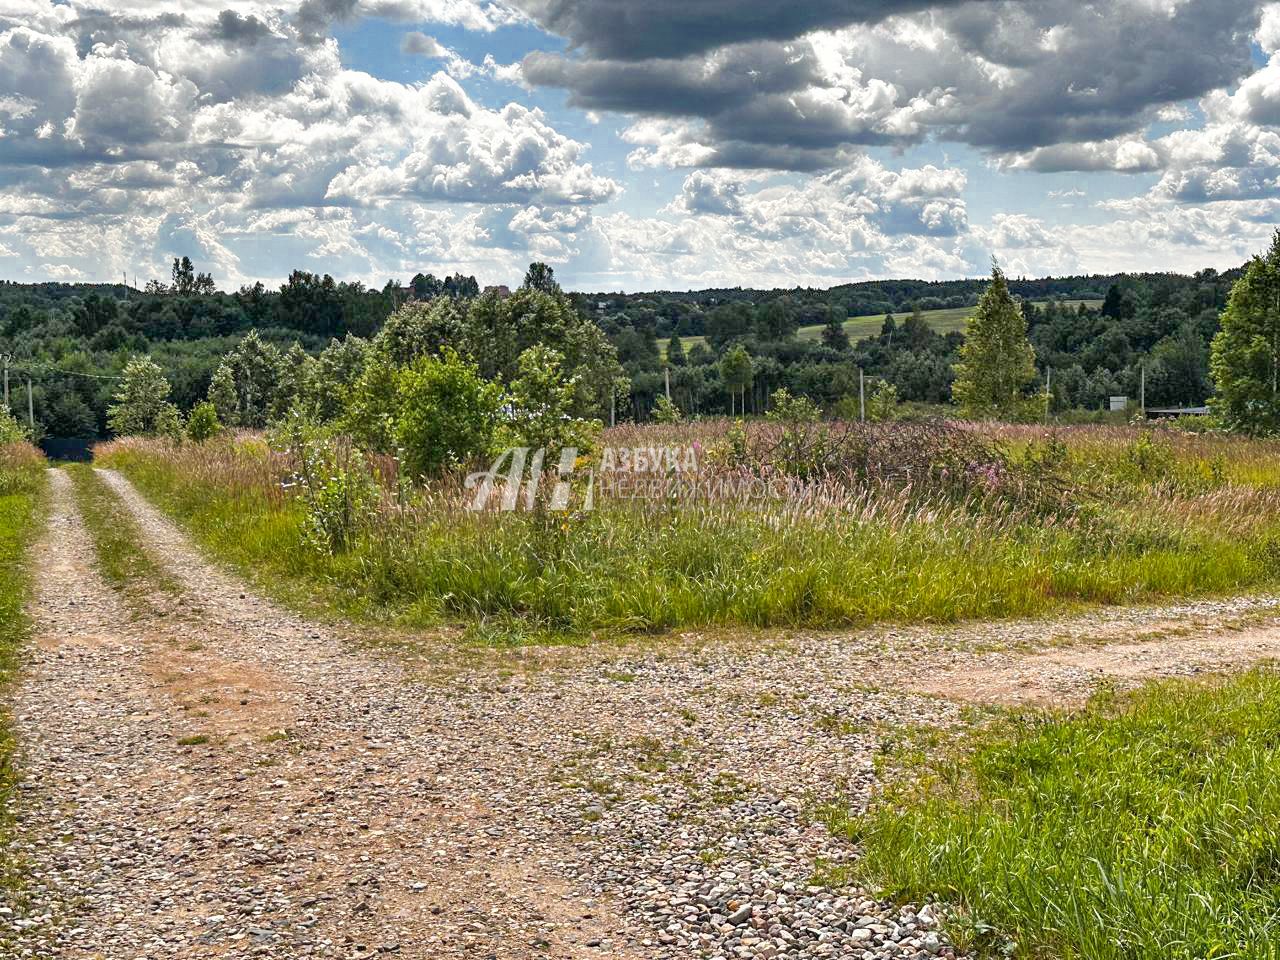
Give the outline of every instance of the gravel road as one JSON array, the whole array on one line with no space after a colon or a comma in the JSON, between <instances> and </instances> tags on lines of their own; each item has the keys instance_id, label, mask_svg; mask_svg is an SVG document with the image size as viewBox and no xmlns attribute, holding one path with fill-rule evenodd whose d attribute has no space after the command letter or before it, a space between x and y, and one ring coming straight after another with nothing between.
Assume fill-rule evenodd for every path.
<instances>
[{"instance_id":1,"label":"gravel road","mask_svg":"<svg viewBox=\"0 0 1280 960\"><path fill-rule=\"evenodd\" d=\"M815 810L833 799L855 807L866 800L886 737L911 725L953 723L967 700L1070 704L1106 679L1121 684L1238 666L1280 652L1274 601L1246 600L1099 613L1066 621L749 639L684 636L656 646L587 650L538 669L494 671L460 658L446 671L280 609L204 560L180 533L115 473L100 474L133 510L148 549L182 585L179 594L131 604L100 580L66 474L54 470L49 530L37 548L36 641L14 699L26 780L19 812L23 850L34 878L27 899L0 907L0 956L90 958L227 957L618 958L913 958L952 954L936 932L932 909L897 906L821 882L857 852L816 821Z\"/></svg>"}]
</instances>

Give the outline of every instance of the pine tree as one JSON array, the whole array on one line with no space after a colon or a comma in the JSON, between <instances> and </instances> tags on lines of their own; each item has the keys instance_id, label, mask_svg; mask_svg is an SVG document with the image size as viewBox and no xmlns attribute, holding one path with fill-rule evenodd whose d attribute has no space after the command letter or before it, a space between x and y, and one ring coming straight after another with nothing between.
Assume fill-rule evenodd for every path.
<instances>
[{"instance_id":1,"label":"pine tree","mask_svg":"<svg viewBox=\"0 0 1280 960\"><path fill-rule=\"evenodd\" d=\"M851 346L849 336L837 311L832 308L822 333L822 343L829 348L842 352L847 351Z\"/></svg>"},{"instance_id":2,"label":"pine tree","mask_svg":"<svg viewBox=\"0 0 1280 960\"><path fill-rule=\"evenodd\" d=\"M960 362L955 366L956 378L952 388L953 400L970 416L1020 419L1026 412L1028 400L1024 391L1035 378L1034 351L1028 339L1026 320L1010 294L1005 276L998 266L994 266L991 283L983 294L975 312L967 321L965 341L960 351Z\"/></svg>"},{"instance_id":3,"label":"pine tree","mask_svg":"<svg viewBox=\"0 0 1280 960\"><path fill-rule=\"evenodd\" d=\"M1210 368L1217 390L1210 404L1226 427L1256 434L1268 434L1280 431L1280 230L1276 230L1268 253L1252 260L1244 274L1234 285L1220 321L1221 329L1212 342Z\"/></svg>"},{"instance_id":4,"label":"pine tree","mask_svg":"<svg viewBox=\"0 0 1280 960\"><path fill-rule=\"evenodd\" d=\"M687 362L687 358L682 343L681 339L678 335L673 334L669 341L667 349L667 362L670 366L677 367L685 366Z\"/></svg>"}]
</instances>

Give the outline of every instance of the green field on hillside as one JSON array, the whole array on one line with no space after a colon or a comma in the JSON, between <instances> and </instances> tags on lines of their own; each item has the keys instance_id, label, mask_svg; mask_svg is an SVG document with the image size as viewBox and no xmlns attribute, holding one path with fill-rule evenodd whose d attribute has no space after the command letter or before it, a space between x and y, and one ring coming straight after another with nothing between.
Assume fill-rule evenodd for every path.
<instances>
[{"instance_id":1,"label":"green field on hillside","mask_svg":"<svg viewBox=\"0 0 1280 960\"><path fill-rule=\"evenodd\" d=\"M976 307L961 307L927 311L923 311L923 315L932 328L939 333L962 331L968 318ZM859 340L879 333L885 316L881 313L850 318L843 325L851 341L855 343ZM800 327L796 334L799 338L805 340L816 340L821 337L823 325ZM1099 300L1064 300L1062 305L1074 307L1081 304L1097 309L1103 302ZM696 343L705 343L705 338L700 336L682 337L682 344L686 352ZM894 314L900 324L911 311L901 311ZM659 346L664 357L666 353L666 343L662 342ZM1047 301L1036 301L1035 306L1044 306Z\"/></svg>"}]
</instances>

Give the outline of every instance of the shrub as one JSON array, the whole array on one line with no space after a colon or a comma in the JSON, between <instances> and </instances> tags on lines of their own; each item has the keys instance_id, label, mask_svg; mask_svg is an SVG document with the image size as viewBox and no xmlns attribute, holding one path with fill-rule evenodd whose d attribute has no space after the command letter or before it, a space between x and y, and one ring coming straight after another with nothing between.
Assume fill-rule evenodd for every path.
<instances>
[{"instance_id":1,"label":"shrub","mask_svg":"<svg viewBox=\"0 0 1280 960\"><path fill-rule=\"evenodd\" d=\"M25 442L30 439L28 430L19 423L9 410L0 406L0 447Z\"/></svg>"},{"instance_id":2,"label":"shrub","mask_svg":"<svg viewBox=\"0 0 1280 960\"><path fill-rule=\"evenodd\" d=\"M867 405L867 418L874 422L886 422L896 418L899 401L897 388L886 380L881 380L869 398Z\"/></svg>"},{"instance_id":3,"label":"shrub","mask_svg":"<svg viewBox=\"0 0 1280 960\"><path fill-rule=\"evenodd\" d=\"M215 405L207 400L194 406L188 419L186 431L188 439L197 443L202 443L217 435L222 429Z\"/></svg>"},{"instance_id":4,"label":"shrub","mask_svg":"<svg viewBox=\"0 0 1280 960\"><path fill-rule=\"evenodd\" d=\"M468 462L491 451L502 397L500 387L482 379L475 364L462 360L455 351L446 347L438 356L422 358L398 374L396 386L397 411L394 429L395 442L401 451L405 468L414 476L437 473L444 469Z\"/></svg>"},{"instance_id":5,"label":"shrub","mask_svg":"<svg viewBox=\"0 0 1280 960\"><path fill-rule=\"evenodd\" d=\"M679 407L664 394L658 397L653 414L653 418L656 423L669 425L681 422L682 418L682 413Z\"/></svg>"},{"instance_id":6,"label":"shrub","mask_svg":"<svg viewBox=\"0 0 1280 960\"><path fill-rule=\"evenodd\" d=\"M348 441L310 423L295 413L288 421L278 442L283 439L294 468L292 484L305 504L304 543L319 552L332 555L345 551L353 544L363 524L370 520L378 505L378 486L364 458Z\"/></svg>"}]
</instances>

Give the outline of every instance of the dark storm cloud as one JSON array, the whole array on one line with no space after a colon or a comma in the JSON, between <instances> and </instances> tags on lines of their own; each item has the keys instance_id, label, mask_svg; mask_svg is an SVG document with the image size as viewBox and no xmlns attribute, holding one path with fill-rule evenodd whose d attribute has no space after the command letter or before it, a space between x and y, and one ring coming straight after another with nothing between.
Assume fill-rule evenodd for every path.
<instances>
[{"instance_id":1,"label":"dark storm cloud","mask_svg":"<svg viewBox=\"0 0 1280 960\"><path fill-rule=\"evenodd\" d=\"M522 66L524 77L532 84L568 88L573 103L580 107L667 116L713 116L729 108L743 106L756 96L773 93L783 93L804 87L818 79L813 62L804 52L790 53L777 44L756 43L722 52L710 67L701 57L678 60L615 61L579 60L537 51L527 55Z\"/></svg>"},{"instance_id":2,"label":"dark storm cloud","mask_svg":"<svg viewBox=\"0 0 1280 960\"><path fill-rule=\"evenodd\" d=\"M305 0L298 9L295 22L300 35L306 42L317 43L322 41L333 23L350 20L356 15L359 0Z\"/></svg>"},{"instance_id":3,"label":"dark storm cloud","mask_svg":"<svg viewBox=\"0 0 1280 960\"><path fill-rule=\"evenodd\" d=\"M219 13L216 23L209 33L212 38L234 46L251 46L261 40L273 35L271 28L254 15L243 16L228 8Z\"/></svg>"},{"instance_id":4,"label":"dark storm cloud","mask_svg":"<svg viewBox=\"0 0 1280 960\"><path fill-rule=\"evenodd\" d=\"M1000 23L966 8L943 18L949 32L963 43L965 49L1001 65L1024 68L1018 82L1010 88L993 90L976 100L953 134L971 144L999 151L1023 150L1049 144L1107 139L1135 131L1150 120L1148 111L1161 105L1196 98L1215 89L1231 86L1253 69L1248 39L1259 21L1259 4L1230 0L1189 0L1170 12L1142 8L1130 3L1095 3L1078 6L1063 14L1050 3L1026 8L1034 17L1021 29L1000 29ZM1057 21L1068 27L1063 49L1047 53L1024 41L1038 31L1049 30ZM1025 59L1028 48L1038 55L1032 62Z\"/></svg>"},{"instance_id":5,"label":"dark storm cloud","mask_svg":"<svg viewBox=\"0 0 1280 960\"><path fill-rule=\"evenodd\" d=\"M906 31L856 27L926 6L918 3L748 3L737 1L636 3L619 0L530 1L525 9L582 51L578 54L531 53L522 66L529 83L565 89L576 107L695 122L697 138L715 165L810 169L854 146L909 144L931 135L976 146L998 155L1050 145L1112 139L1140 131L1161 107L1233 85L1251 72L1250 35L1259 22L1261 3L1238 0L1185 0L1177 5L1123 0L983 0L932 4L918 26L931 39L923 47ZM807 29L854 25L841 36L844 72L827 77L811 40L796 36Z\"/></svg>"},{"instance_id":6,"label":"dark storm cloud","mask_svg":"<svg viewBox=\"0 0 1280 960\"><path fill-rule=\"evenodd\" d=\"M515 4L546 29L567 38L574 47L601 59L633 60L680 57L728 45L755 40L786 40L814 30L878 22L892 15L951 5L953 0L751 0L547 0L516 0Z\"/></svg>"}]
</instances>

